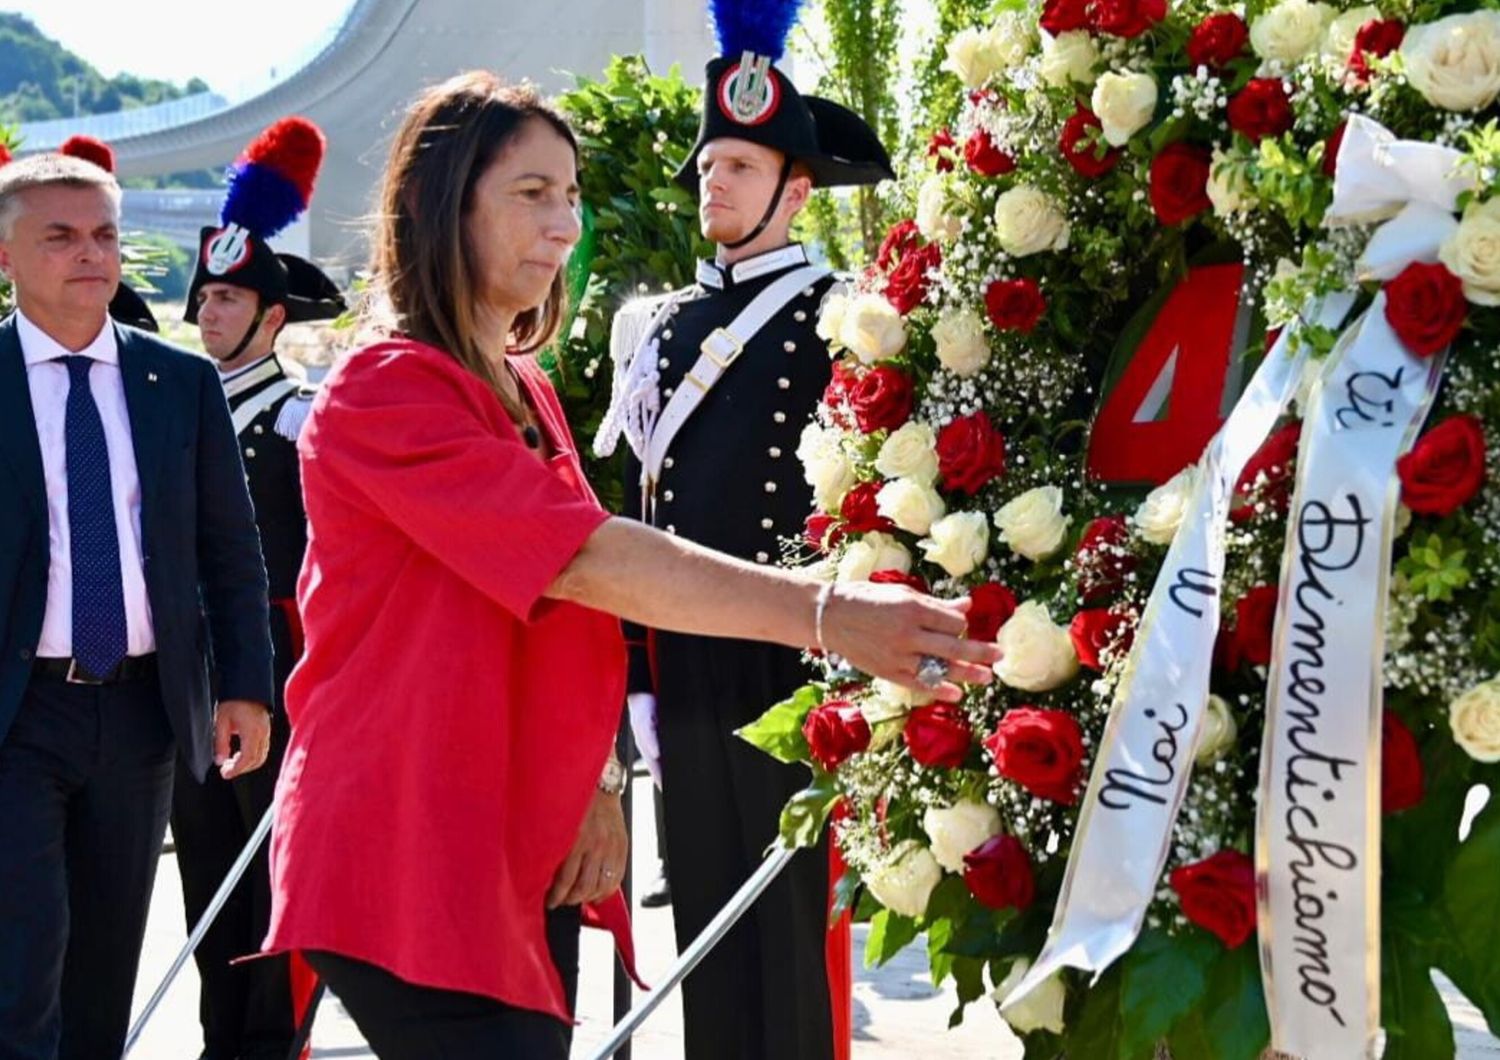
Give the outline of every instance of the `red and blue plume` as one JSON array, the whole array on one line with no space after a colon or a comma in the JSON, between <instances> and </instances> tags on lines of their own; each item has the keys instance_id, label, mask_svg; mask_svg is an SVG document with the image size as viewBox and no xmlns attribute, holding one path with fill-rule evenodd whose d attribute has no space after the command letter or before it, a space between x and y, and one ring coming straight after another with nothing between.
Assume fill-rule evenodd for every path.
<instances>
[{"instance_id":1,"label":"red and blue plume","mask_svg":"<svg viewBox=\"0 0 1500 1060\"><path fill-rule=\"evenodd\" d=\"M737 57L745 51L768 57L774 62L782 57L791 28L795 23L802 0L710 0L710 10L713 18L720 56Z\"/></svg>"},{"instance_id":2,"label":"red and blue plume","mask_svg":"<svg viewBox=\"0 0 1500 1060\"><path fill-rule=\"evenodd\" d=\"M77 158L90 162L109 173L115 172L115 156L111 147L102 141L93 137L84 135L72 135L58 149L60 154Z\"/></svg>"},{"instance_id":3,"label":"red and blue plume","mask_svg":"<svg viewBox=\"0 0 1500 1060\"><path fill-rule=\"evenodd\" d=\"M229 170L229 187L221 213L221 223L238 225L261 239L268 239L285 229L307 209L325 150L326 140L320 128L303 117L288 117L279 120L264 130L251 142Z\"/></svg>"}]
</instances>

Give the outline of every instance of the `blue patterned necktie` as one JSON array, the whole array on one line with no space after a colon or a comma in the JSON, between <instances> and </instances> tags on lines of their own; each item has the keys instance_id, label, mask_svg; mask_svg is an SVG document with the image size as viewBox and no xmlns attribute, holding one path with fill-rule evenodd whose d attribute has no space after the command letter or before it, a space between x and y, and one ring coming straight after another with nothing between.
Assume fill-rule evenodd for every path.
<instances>
[{"instance_id":1,"label":"blue patterned necktie","mask_svg":"<svg viewBox=\"0 0 1500 1060\"><path fill-rule=\"evenodd\" d=\"M72 642L74 658L94 677L108 676L127 654L127 629L118 535L111 485L108 450L102 420L87 378L94 361L86 356L63 357L70 379L65 416L65 441L72 590Z\"/></svg>"}]
</instances>

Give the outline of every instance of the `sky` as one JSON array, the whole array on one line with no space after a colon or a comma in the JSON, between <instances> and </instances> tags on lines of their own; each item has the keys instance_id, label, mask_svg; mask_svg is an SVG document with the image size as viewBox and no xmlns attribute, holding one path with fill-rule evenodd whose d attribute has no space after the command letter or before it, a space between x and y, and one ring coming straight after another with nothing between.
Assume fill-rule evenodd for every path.
<instances>
[{"instance_id":1,"label":"sky","mask_svg":"<svg viewBox=\"0 0 1500 1060\"><path fill-rule=\"evenodd\" d=\"M25 14L44 32L101 70L107 77L124 72L181 84L196 75L216 90L229 93L268 77L273 68L292 62L329 35L354 0L136 0L0 0L0 10Z\"/></svg>"}]
</instances>

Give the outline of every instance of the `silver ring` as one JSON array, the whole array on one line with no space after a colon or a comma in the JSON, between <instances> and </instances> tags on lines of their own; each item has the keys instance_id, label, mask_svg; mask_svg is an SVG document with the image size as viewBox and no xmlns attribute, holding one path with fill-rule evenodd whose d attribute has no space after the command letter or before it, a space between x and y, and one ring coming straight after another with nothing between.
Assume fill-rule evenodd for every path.
<instances>
[{"instance_id":1,"label":"silver ring","mask_svg":"<svg viewBox=\"0 0 1500 1060\"><path fill-rule=\"evenodd\" d=\"M613 878L615 874L612 870L606 868L602 870L602 875L606 878Z\"/></svg>"},{"instance_id":2,"label":"silver ring","mask_svg":"<svg viewBox=\"0 0 1500 1060\"><path fill-rule=\"evenodd\" d=\"M916 681L925 688L936 688L946 680L949 672L949 665L947 661L932 655L922 655L916 669Z\"/></svg>"}]
</instances>

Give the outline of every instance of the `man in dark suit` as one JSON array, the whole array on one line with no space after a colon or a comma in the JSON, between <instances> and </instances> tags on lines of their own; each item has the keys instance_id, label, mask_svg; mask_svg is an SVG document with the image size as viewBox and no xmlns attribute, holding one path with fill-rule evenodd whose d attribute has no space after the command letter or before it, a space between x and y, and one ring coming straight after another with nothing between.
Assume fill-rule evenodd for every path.
<instances>
[{"instance_id":1,"label":"man in dark suit","mask_svg":"<svg viewBox=\"0 0 1500 1060\"><path fill-rule=\"evenodd\" d=\"M214 762L226 778L256 769L266 758L272 688L266 577L239 450L213 364L108 319L107 308L120 280L119 189L113 177L88 161L40 154L0 169L0 268L13 282L18 310L0 323L0 490L9 500L0 513L0 804L0 1060L113 1060L122 1050L154 875L170 806L174 760L179 752L198 777Z\"/></svg>"}]
</instances>

